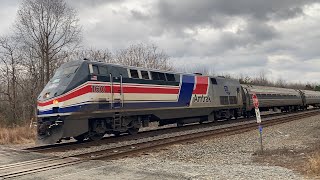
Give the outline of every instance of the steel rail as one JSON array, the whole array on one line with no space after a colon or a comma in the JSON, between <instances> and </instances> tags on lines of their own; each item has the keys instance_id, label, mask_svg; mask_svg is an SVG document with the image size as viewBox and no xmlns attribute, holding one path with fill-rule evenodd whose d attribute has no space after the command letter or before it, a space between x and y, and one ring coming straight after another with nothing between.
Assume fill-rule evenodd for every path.
<instances>
[{"instance_id":1,"label":"steel rail","mask_svg":"<svg viewBox=\"0 0 320 180\"><path fill-rule=\"evenodd\" d=\"M23 162L0 166L0 179L7 179L14 178L31 174L46 171L63 167L78 164L82 162L84 162L79 159L75 158L39 158L41 159L37 159Z\"/></svg>"}]
</instances>

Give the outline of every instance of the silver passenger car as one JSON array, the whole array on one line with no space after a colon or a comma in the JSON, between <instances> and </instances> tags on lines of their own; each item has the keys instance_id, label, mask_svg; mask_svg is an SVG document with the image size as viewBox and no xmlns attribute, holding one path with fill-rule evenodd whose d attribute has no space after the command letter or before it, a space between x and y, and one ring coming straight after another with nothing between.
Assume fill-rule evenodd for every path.
<instances>
[{"instance_id":1,"label":"silver passenger car","mask_svg":"<svg viewBox=\"0 0 320 180\"><path fill-rule=\"evenodd\" d=\"M252 111L254 107L253 105L252 98L252 94L256 94L258 98L259 102L259 106L260 110L268 110L274 108L279 108L279 109L288 111L291 110L297 110L303 107L304 106L303 99L303 95L301 91L299 90L283 88L271 87L264 86L242 85L245 96L244 102L247 113L248 112Z\"/></svg>"},{"instance_id":2,"label":"silver passenger car","mask_svg":"<svg viewBox=\"0 0 320 180\"><path fill-rule=\"evenodd\" d=\"M305 106L309 106L310 105L318 107L320 107L320 93L319 91L303 90L302 91L305 97Z\"/></svg>"}]
</instances>

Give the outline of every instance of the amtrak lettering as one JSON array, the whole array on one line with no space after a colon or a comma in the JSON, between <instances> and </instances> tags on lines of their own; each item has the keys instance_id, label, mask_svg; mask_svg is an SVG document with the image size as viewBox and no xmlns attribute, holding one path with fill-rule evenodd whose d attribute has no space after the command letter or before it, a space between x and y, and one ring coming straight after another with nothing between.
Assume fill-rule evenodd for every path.
<instances>
[{"instance_id":1,"label":"amtrak lettering","mask_svg":"<svg viewBox=\"0 0 320 180\"><path fill-rule=\"evenodd\" d=\"M202 96L197 95L199 96L195 95L193 98L193 102L196 103L211 103L211 98L208 96L200 95Z\"/></svg>"}]
</instances>

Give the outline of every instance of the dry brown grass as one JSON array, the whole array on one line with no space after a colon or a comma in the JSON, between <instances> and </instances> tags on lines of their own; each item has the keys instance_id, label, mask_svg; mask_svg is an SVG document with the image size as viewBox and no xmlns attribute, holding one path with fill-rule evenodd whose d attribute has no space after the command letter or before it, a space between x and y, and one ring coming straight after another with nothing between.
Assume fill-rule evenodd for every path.
<instances>
[{"instance_id":1,"label":"dry brown grass","mask_svg":"<svg viewBox=\"0 0 320 180\"><path fill-rule=\"evenodd\" d=\"M314 174L315 174L319 175L320 173L320 153L318 152L314 154L308 158L308 164L307 168L309 173Z\"/></svg>"},{"instance_id":2,"label":"dry brown grass","mask_svg":"<svg viewBox=\"0 0 320 180\"><path fill-rule=\"evenodd\" d=\"M28 126L21 126L23 127L5 128L1 128L0 126L0 144L21 144L34 143L35 141L36 136L36 132L35 128L31 128Z\"/></svg>"}]
</instances>

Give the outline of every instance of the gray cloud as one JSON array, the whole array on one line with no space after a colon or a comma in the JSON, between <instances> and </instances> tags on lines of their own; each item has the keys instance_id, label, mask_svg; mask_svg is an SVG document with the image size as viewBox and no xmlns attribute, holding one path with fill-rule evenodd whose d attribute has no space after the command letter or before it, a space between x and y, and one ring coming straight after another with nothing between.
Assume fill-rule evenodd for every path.
<instances>
[{"instance_id":1,"label":"gray cloud","mask_svg":"<svg viewBox=\"0 0 320 180\"><path fill-rule=\"evenodd\" d=\"M86 8L90 9L91 8L95 8L102 5L107 4L119 4L123 2L123 0L67 0L69 1L65 1L72 7L77 8L81 7L82 8Z\"/></svg>"},{"instance_id":2,"label":"gray cloud","mask_svg":"<svg viewBox=\"0 0 320 180\"><path fill-rule=\"evenodd\" d=\"M113 51L123 48L135 43L153 43L157 45L171 56L173 64L177 66L185 65L189 66L200 65L204 67L208 66L218 74L224 73L258 75L261 70L267 72L269 77L275 80L280 76L285 79L292 81L312 81L320 83L318 79L320 66L320 52L318 48L320 44L320 16L317 10L320 6L317 0L228 0L185 0L181 1L175 0L106 0L68 0L67 3L78 11L79 17L84 30L84 47L108 48ZM14 20L20 0L14 0L10 1L0 0L0 35L10 32L9 28Z\"/></svg>"},{"instance_id":3,"label":"gray cloud","mask_svg":"<svg viewBox=\"0 0 320 180\"><path fill-rule=\"evenodd\" d=\"M0 35L10 33L11 31L10 29L15 19L16 13L16 12L18 9L20 0L14 0L8 1L4 0L0 0L0 5L1 3L0 10L0 23L1 21L0 30Z\"/></svg>"},{"instance_id":4,"label":"gray cloud","mask_svg":"<svg viewBox=\"0 0 320 180\"><path fill-rule=\"evenodd\" d=\"M163 24L171 25L173 26L178 25L186 27L190 26L205 25L216 25L212 27L219 28L219 25L222 26L226 24L219 21L217 21L221 23L215 23L215 20L220 18L224 19L229 16L234 16L249 17L264 21L272 19L289 19L297 16L303 13L302 9L304 5L310 4L312 2L318 2L315 0L308 0L304 1L296 0L270 0L266 1L262 0L235 0L231 1L213 0L204 0L198 1L190 0L186 0L182 2L177 0L162 0L158 2L157 12L157 16Z\"/></svg>"}]
</instances>

